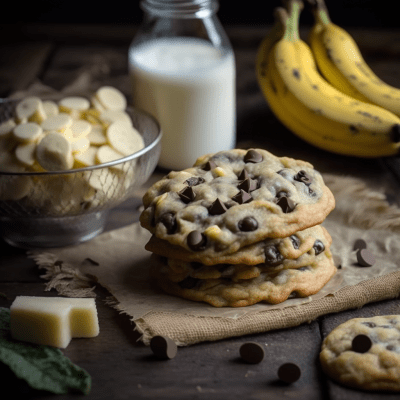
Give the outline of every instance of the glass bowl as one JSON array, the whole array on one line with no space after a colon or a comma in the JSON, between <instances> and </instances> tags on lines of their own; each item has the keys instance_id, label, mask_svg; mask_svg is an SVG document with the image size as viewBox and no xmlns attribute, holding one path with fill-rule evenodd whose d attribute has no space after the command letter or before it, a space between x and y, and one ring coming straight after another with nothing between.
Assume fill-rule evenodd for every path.
<instances>
[{"instance_id":1,"label":"glass bowl","mask_svg":"<svg viewBox=\"0 0 400 400\"><path fill-rule=\"evenodd\" d=\"M114 161L88 167L55 172L0 172L0 234L7 243L13 246L27 249L57 247L62 247L80 243L92 239L104 230L109 211L130 197L136 189L147 181L157 165L160 154L162 134L158 123L153 117L139 110L127 107L126 111L131 117L133 125L143 137L145 146L142 150L123 158ZM0 123L6 121L14 115L14 108L19 101L4 99L0 101Z\"/></svg>"}]
</instances>

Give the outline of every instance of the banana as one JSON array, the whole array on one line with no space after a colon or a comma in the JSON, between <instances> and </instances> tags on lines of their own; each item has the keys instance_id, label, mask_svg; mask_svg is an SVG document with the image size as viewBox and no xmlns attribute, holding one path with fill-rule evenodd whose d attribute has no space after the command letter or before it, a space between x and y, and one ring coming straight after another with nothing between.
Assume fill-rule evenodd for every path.
<instances>
[{"instance_id":1,"label":"banana","mask_svg":"<svg viewBox=\"0 0 400 400\"><path fill-rule=\"evenodd\" d=\"M280 8L276 9L275 15L278 27L274 29L275 37L270 36L261 43L257 56L256 63L257 78L263 93L277 117L294 133L315 146L341 154L363 157L377 157L397 154L399 145L393 143L393 137L400 135L400 119L388 111L376 106L360 102L340 92L325 81L318 72L310 49L306 43L299 38L298 26L299 14L303 4L300 0L292 0L287 2L290 9L290 16Z\"/></svg>"},{"instance_id":2,"label":"banana","mask_svg":"<svg viewBox=\"0 0 400 400\"><path fill-rule=\"evenodd\" d=\"M380 106L390 111L400 117L400 89L389 85L381 80L371 69L365 61L356 42L346 30L331 22L324 0L307 0L312 6L315 22L309 34L308 40L314 54L318 67L325 78L334 86L341 91L359 100Z\"/></svg>"}]
</instances>

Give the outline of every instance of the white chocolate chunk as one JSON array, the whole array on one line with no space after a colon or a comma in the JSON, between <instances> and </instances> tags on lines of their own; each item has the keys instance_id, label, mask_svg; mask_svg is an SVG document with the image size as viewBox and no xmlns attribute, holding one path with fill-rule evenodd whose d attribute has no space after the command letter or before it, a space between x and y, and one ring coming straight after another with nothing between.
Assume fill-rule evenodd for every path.
<instances>
[{"instance_id":1,"label":"white chocolate chunk","mask_svg":"<svg viewBox=\"0 0 400 400\"><path fill-rule=\"evenodd\" d=\"M100 102L104 109L117 110L125 110L127 105L126 97L117 89L113 87L109 86L103 86L97 90L95 95L96 99Z\"/></svg>"},{"instance_id":2,"label":"white chocolate chunk","mask_svg":"<svg viewBox=\"0 0 400 400\"><path fill-rule=\"evenodd\" d=\"M44 131L56 131L61 132L65 131L65 129L70 127L72 125L73 121L73 120L69 114L65 113L58 113L60 114L51 116L44 121L43 121L41 125Z\"/></svg>"},{"instance_id":3,"label":"white chocolate chunk","mask_svg":"<svg viewBox=\"0 0 400 400\"><path fill-rule=\"evenodd\" d=\"M139 133L134 127L129 127L119 121L116 121L109 126L107 130L106 134L108 141L113 148L117 151L126 156L130 155L144 148L144 144L142 136Z\"/></svg>"},{"instance_id":4,"label":"white chocolate chunk","mask_svg":"<svg viewBox=\"0 0 400 400\"><path fill-rule=\"evenodd\" d=\"M46 116L41 99L35 96L31 96L26 98L17 104L16 109L16 114L18 121L23 122L35 122L40 124L42 121L46 119Z\"/></svg>"},{"instance_id":5,"label":"white chocolate chunk","mask_svg":"<svg viewBox=\"0 0 400 400\"><path fill-rule=\"evenodd\" d=\"M71 169L73 165L73 160L71 143L61 133L51 132L42 139L37 146L36 153L37 162L46 170L51 171L59 171Z\"/></svg>"},{"instance_id":6,"label":"white chocolate chunk","mask_svg":"<svg viewBox=\"0 0 400 400\"><path fill-rule=\"evenodd\" d=\"M92 127L91 131L87 136L87 137L92 145L102 145L107 143L107 139L102 126L100 125L92 125Z\"/></svg>"},{"instance_id":7,"label":"white chocolate chunk","mask_svg":"<svg viewBox=\"0 0 400 400\"><path fill-rule=\"evenodd\" d=\"M18 160L19 161L23 164L27 166L33 166L35 162L36 143L32 142L34 143L30 143L22 144L18 145L15 150L15 155Z\"/></svg>"},{"instance_id":8,"label":"white chocolate chunk","mask_svg":"<svg viewBox=\"0 0 400 400\"><path fill-rule=\"evenodd\" d=\"M21 142L31 142L35 141L40 137L43 132L42 127L37 124L33 122L26 122L28 123L23 123L16 126L13 130L13 134L14 138Z\"/></svg>"},{"instance_id":9,"label":"white chocolate chunk","mask_svg":"<svg viewBox=\"0 0 400 400\"><path fill-rule=\"evenodd\" d=\"M0 138L6 137L7 136L12 132L16 125L16 123L11 119L1 123L0 126Z\"/></svg>"},{"instance_id":10,"label":"white chocolate chunk","mask_svg":"<svg viewBox=\"0 0 400 400\"><path fill-rule=\"evenodd\" d=\"M46 118L49 118L51 116L57 115L59 114L59 110L58 106L54 101L48 100L47 101L43 101L43 106L46 116Z\"/></svg>"},{"instance_id":11,"label":"white chocolate chunk","mask_svg":"<svg viewBox=\"0 0 400 400\"><path fill-rule=\"evenodd\" d=\"M97 312L95 301L93 298L56 298L25 296L17 296L10 308L10 328L13 339L60 348L66 348L70 342L72 338L84 337L89 338L98 336L99 332L99 328Z\"/></svg>"},{"instance_id":12,"label":"white chocolate chunk","mask_svg":"<svg viewBox=\"0 0 400 400\"><path fill-rule=\"evenodd\" d=\"M78 153L74 155L75 160L75 164L77 168L81 168L94 165L96 164L96 156L98 149L98 148L91 146L86 150L86 151Z\"/></svg>"}]
</instances>

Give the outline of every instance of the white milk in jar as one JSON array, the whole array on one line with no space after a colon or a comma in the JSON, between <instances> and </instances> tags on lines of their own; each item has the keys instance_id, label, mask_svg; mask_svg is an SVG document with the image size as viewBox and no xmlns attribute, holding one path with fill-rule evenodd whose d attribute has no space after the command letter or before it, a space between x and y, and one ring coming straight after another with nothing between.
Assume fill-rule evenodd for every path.
<instances>
[{"instance_id":1,"label":"white milk in jar","mask_svg":"<svg viewBox=\"0 0 400 400\"><path fill-rule=\"evenodd\" d=\"M153 115L159 122L163 132L162 147L159 165L167 169L178 170L191 167L198 157L205 154L235 148L236 139L235 62L233 52L224 52L214 47L205 40L197 38L174 37L156 39L143 43L128 55L133 88L133 105Z\"/></svg>"}]
</instances>

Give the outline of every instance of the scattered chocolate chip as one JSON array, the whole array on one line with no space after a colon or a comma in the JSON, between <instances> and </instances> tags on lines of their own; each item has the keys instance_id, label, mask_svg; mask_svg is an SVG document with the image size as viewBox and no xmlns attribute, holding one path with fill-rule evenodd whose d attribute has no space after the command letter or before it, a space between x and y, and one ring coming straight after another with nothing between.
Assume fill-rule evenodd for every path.
<instances>
[{"instance_id":1,"label":"scattered chocolate chip","mask_svg":"<svg viewBox=\"0 0 400 400\"><path fill-rule=\"evenodd\" d=\"M319 255L321 253L325 250L325 246L324 245L320 240L316 240L314 243L313 248L315 252L315 255Z\"/></svg>"},{"instance_id":2,"label":"scattered chocolate chip","mask_svg":"<svg viewBox=\"0 0 400 400\"><path fill-rule=\"evenodd\" d=\"M293 211L294 210L296 205L294 201L288 197L284 196L283 196L278 199L277 204L281 207L283 212L285 213L289 213Z\"/></svg>"},{"instance_id":3,"label":"scattered chocolate chip","mask_svg":"<svg viewBox=\"0 0 400 400\"><path fill-rule=\"evenodd\" d=\"M190 277L187 277L178 283L179 286L184 289L190 289L194 288L197 284L199 280L199 279L194 278L189 276Z\"/></svg>"},{"instance_id":4,"label":"scattered chocolate chip","mask_svg":"<svg viewBox=\"0 0 400 400\"><path fill-rule=\"evenodd\" d=\"M240 204L243 204L251 201L252 200L252 196L248 193L241 189L238 194L233 197L231 199Z\"/></svg>"},{"instance_id":5,"label":"scattered chocolate chip","mask_svg":"<svg viewBox=\"0 0 400 400\"><path fill-rule=\"evenodd\" d=\"M193 230L195 231L190 232L187 237L187 243L190 249L194 251L198 251L203 250L205 249L206 241L207 241L206 236L199 231L197 230Z\"/></svg>"},{"instance_id":6,"label":"scattered chocolate chip","mask_svg":"<svg viewBox=\"0 0 400 400\"><path fill-rule=\"evenodd\" d=\"M294 180L301 182L308 186L312 183L312 179L304 170L300 170L294 177Z\"/></svg>"},{"instance_id":7,"label":"scattered chocolate chip","mask_svg":"<svg viewBox=\"0 0 400 400\"><path fill-rule=\"evenodd\" d=\"M299 367L296 364L292 363L286 363L282 365L281 365L278 370L278 376L280 380L284 382L289 384L294 382L298 380L299 379L301 375L301 371Z\"/></svg>"},{"instance_id":8,"label":"scattered chocolate chip","mask_svg":"<svg viewBox=\"0 0 400 400\"><path fill-rule=\"evenodd\" d=\"M292 235L291 237L290 235L290 239L292 243L292 244L295 249L299 249L300 245L300 240L296 235Z\"/></svg>"},{"instance_id":9,"label":"scattered chocolate chip","mask_svg":"<svg viewBox=\"0 0 400 400\"><path fill-rule=\"evenodd\" d=\"M255 150L252 149L248 151L244 157L244 161L247 163L258 163L262 161L263 159L262 155L258 152Z\"/></svg>"},{"instance_id":10,"label":"scattered chocolate chip","mask_svg":"<svg viewBox=\"0 0 400 400\"><path fill-rule=\"evenodd\" d=\"M372 341L371 340L368 336L362 334L358 334L360 335L355 336L352 341L352 350L358 353L363 353L368 352L372 345Z\"/></svg>"},{"instance_id":11,"label":"scattered chocolate chip","mask_svg":"<svg viewBox=\"0 0 400 400\"><path fill-rule=\"evenodd\" d=\"M175 232L177 227L176 221L175 214L171 212L168 212L160 216L159 222L160 222L166 227L168 235L169 234L171 234Z\"/></svg>"},{"instance_id":12,"label":"scattered chocolate chip","mask_svg":"<svg viewBox=\"0 0 400 400\"><path fill-rule=\"evenodd\" d=\"M191 186L196 186L205 182L205 179L201 177L191 177L184 182L186 182L188 186L193 187Z\"/></svg>"},{"instance_id":13,"label":"scattered chocolate chip","mask_svg":"<svg viewBox=\"0 0 400 400\"><path fill-rule=\"evenodd\" d=\"M238 178L240 180L244 180L248 178L249 178L249 174L248 173L244 168L239 175Z\"/></svg>"},{"instance_id":14,"label":"scattered chocolate chip","mask_svg":"<svg viewBox=\"0 0 400 400\"><path fill-rule=\"evenodd\" d=\"M263 347L259 344L254 342L248 342L241 345L240 350L240 355L243 360L249 363L253 364L257 364L261 362L264 358L265 354Z\"/></svg>"},{"instance_id":15,"label":"scattered chocolate chip","mask_svg":"<svg viewBox=\"0 0 400 400\"><path fill-rule=\"evenodd\" d=\"M183 202L187 204L195 199L195 194L192 188L193 187L187 186L179 192L178 193L179 196Z\"/></svg>"},{"instance_id":16,"label":"scattered chocolate chip","mask_svg":"<svg viewBox=\"0 0 400 400\"><path fill-rule=\"evenodd\" d=\"M177 346L175 342L171 338L164 336L154 336L150 342L150 346L152 351L158 358L163 359L171 359L175 357L177 353Z\"/></svg>"},{"instance_id":17,"label":"scattered chocolate chip","mask_svg":"<svg viewBox=\"0 0 400 400\"><path fill-rule=\"evenodd\" d=\"M211 160L209 161L203 166L203 170L208 171L209 171L216 168L217 166L215 162Z\"/></svg>"},{"instance_id":18,"label":"scattered chocolate chip","mask_svg":"<svg viewBox=\"0 0 400 400\"><path fill-rule=\"evenodd\" d=\"M249 216L251 217L246 217L243 219L239 221L238 226L241 232L242 231L247 232L254 231L258 228L258 224L257 220L253 217Z\"/></svg>"},{"instance_id":19,"label":"scattered chocolate chip","mask_svg":"<svg viewBox=\"0 0 400 400\"><path fill-rule=\"evenodd\" d=\"M274 266L278 265L282 262L284 258L282 254L279 251L276 246L272 245L270 245L265 247L265 263L269 265Z\"/></svg>"},{"instance_id":20,"label":"scattered chocolate chip","mask_svg":"<svg viewBox=\"0 0 400 400\"><path fill-rule=\"evenodd\" d=\"M362 239L357 239L354 244L353 249L353 250L357 250L366 249L367 247L367 243Z\"/></svg>"},{"instance_id":21,"label":"scattered chocolate chip","mask_svg":"<svg viewBox=\"0 0 400 400\"><path fill-rule=\"evenodd\" d=\"M367 267L373 266L375 262L375 258L371 252L370 252L366 249L362 249L357 251L357 261L360 266Z\"/></svg>"},{"instance_id":22,"label":"scattered chocolate chip","mask_svg":"<svg viewBox=\"0 0 400 400\"><path fill-rule=\"evenodd\" d=\"M249 193L257 189L257 181L250 178L248 178L244 180L238 185L238 189L244 190L245 191Z\"/></svg>"},{"instance_id":23,"label":"scattered chocolate chip","mask_svg":"<svg viewBox=\"0 0 400 400\"><path fill-rule=\"evenodd\" d=\"M212 203L212 204L209 208L209 213L212 215L220 215L226 212L227 210L227 208L222 201L218 198Z\"/></svg>"}]
</instances>

